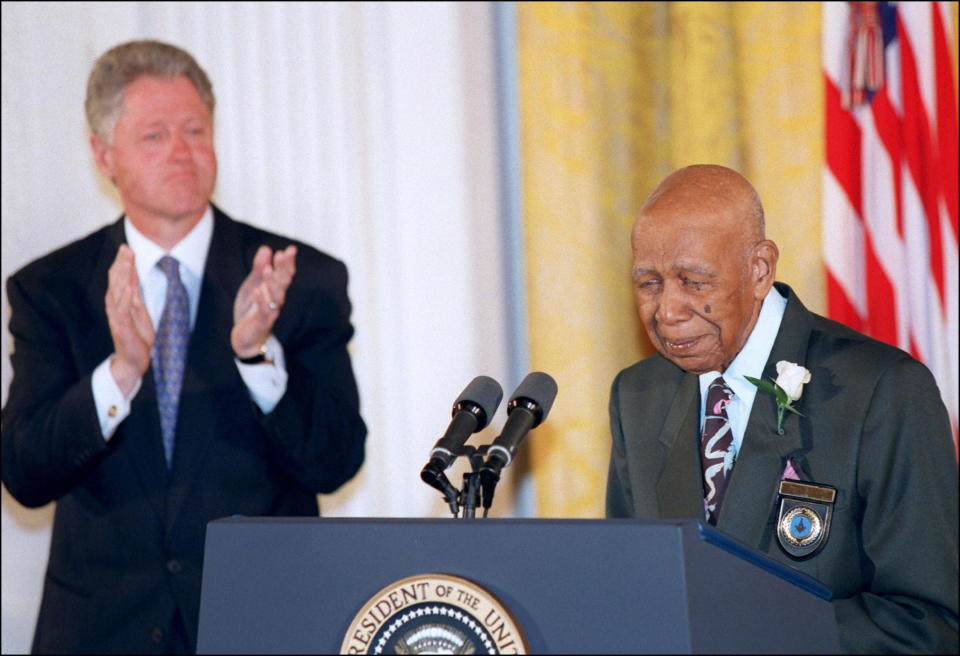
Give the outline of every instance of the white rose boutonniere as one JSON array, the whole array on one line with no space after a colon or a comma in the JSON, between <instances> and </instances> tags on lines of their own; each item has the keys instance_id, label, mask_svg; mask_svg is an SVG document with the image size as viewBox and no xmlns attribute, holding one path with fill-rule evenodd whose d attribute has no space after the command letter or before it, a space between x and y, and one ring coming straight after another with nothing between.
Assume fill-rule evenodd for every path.
<instances>
[{"instance_id":1,"label":"white rose boutonniere","mask_svg":"<svg viewBox=\"0 0 960 656\"><path fill-rule=\"evenodd\" d=\"M782 425L786 410L802 416L791 404L801 398L803 391L803 385L811 381L811 372L802 365L782 360L777 363L776 368L778 375L777 379L772 383L748 376L743 377L762 390L775 396L778 410L777 423L777 433L783 435L784 431Z\"/></svg>"},{"instance_id":2,"label":"white rose boutonniere","mask_svg":"<svg viewBox=\"0 0 960 656\"><path fill-rule=\"evenodd\" d=\"M784 360L777 362L776 369L778 376L774 383L785 392L790 401L795 401L800 399L803 391L803 385L811 381L811 372L804 367Z\"/></svg>"}]
</instances>

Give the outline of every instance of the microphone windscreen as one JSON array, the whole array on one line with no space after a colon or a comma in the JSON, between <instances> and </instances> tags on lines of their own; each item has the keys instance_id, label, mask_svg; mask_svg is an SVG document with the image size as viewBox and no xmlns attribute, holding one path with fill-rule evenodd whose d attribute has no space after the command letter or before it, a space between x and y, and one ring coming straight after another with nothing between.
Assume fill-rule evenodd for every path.
<instances>
[{"instance_id":1,"label":"microphone windscreen","mask_svg":"<svg viewBox=\"0 0 960 656\"><path fill-rule=\"evenodd\" d=\"M511 400L524 398L534 402L540 407L542 413L538 423L545 420L552 406L558 390L557 384L551 376L542 372L533 372L528 374L516 389Z\"/></svg>"},{"instance_id":2,"label":"microphone windscreen","mask_svg":"<svg viewBox=\"0 0 960 656\"><path fill-rule=\"evenodd\" d=\"M469 383L455 402L453 411L455 414L461 402L470 402L480 407L483 412L482 417L478 417L479 423L474 432L480 431L488 425L501 401L503 396L502 388L498 382L487 376L477 376Z\"/></svg>"}]
</instances>

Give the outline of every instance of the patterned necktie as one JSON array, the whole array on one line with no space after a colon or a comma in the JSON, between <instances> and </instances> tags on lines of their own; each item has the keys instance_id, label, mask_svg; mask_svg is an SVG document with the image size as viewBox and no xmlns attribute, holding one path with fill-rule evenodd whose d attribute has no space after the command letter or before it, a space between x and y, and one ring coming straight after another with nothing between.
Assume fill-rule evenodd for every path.
<instances>
[{"instance_id":1,"label":"patterned necktie","mask_svg":"<svg viewBox=\"0 0 960 656\"><path fill-rule=\"evenodd\" d=\"M704 507L708 524L715 525L733 465L732 432L726 409L733 396L733 392L726 384L722 377L718 377L710 385L708 390L704 424L701 442L701 457L704 479Z\"/></svg>"},{"instance_id":2,"label":"patterned necktie","mask_svg":"<svg viewBox=\"0 0 960 656\"><path fill-rule=\"evenodd\" d=\"M167 286L165 303L160 320L152 353L152 361L156 387L164 451L167 467L171 469L178 406L185 364L189 332L189 304L187 292L180 278L178 261L170 256L165 256L157 263L167 277Z\"/></svg>"}]
</instances>

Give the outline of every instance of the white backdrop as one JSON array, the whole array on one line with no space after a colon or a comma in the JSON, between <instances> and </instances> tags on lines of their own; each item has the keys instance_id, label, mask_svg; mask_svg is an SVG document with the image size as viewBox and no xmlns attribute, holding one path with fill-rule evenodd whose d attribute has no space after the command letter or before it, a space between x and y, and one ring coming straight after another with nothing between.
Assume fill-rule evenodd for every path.
<instances>
[{"instance_id":1,"label":"white backdrop","mask_svg":"<svg viewBox=\"0 0 960 656\"><path fill-rule=\"evenodd\" d=\"M115 195L97 173L89 153L82 107L87 73L98 55L118 42L147 37L170 41L191 51L211 77L217 98L216 135L220 169L215 201L232 216L305 241L347 262L356 335L350 347L361 396L361 411L369 429L366 462L357 477L336 494L320 499L325 516L447 516L440 495L420 482L419 469L449 420L450 406L467 382L480 373L495 377L509 395L523 373L521 331L509 310L508 253L517 253L516 233L503 218L499 171L494 15L489 3L3 3L2 14L2 279L37 257L115 219L121 211ZM26 510L2 491L2 652L28 651L46 562L52 507ZM508 476L498 491L495 516L530 515L528 495ZM5 403L10 377L9 309L4 288L2 310L2 394ZM505 415L504 409L474 443L491 442ZM460 479L461 464L450 480Z\"/></svg>"}]
</instances>

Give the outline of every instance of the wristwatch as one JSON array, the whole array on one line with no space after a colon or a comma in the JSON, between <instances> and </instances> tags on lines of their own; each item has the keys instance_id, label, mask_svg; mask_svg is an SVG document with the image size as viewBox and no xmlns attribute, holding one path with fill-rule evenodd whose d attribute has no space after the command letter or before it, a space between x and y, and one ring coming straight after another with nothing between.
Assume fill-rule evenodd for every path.
<instances>
[{"instance_id":1,"label":"wristwatch","mask_svg":"<svg viewBox=\"0 0 960 656\"><path fill-rule=\"evenodd\" d=\"M258 353L252 356L246 357L240 357L235 355L237 361L243 364L258 364L266 362L272 363L272 359L267 357L267 342L264 342L261 346Z\"/></svg>"}]
</instances>

